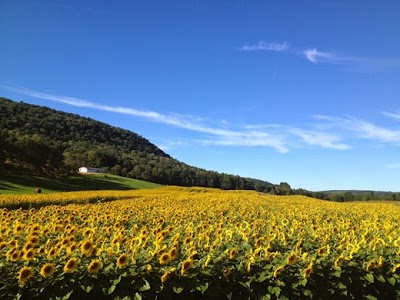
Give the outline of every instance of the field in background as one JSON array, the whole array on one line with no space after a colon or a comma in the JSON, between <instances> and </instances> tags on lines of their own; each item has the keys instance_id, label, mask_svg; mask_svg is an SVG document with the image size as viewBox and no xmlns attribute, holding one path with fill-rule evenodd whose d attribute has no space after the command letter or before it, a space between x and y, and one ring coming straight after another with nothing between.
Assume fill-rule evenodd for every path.
<instances>
[{"instance_id":1,"label":"field in background","mask_svg":"<svg viewBox=\"0 0 400 300\"><path fill-rule=\"evenodd\" d=\"M283 196L263 195L249 191L225 191L201 188L167 187L153 190L80 192L46 195L0 196L0 267L0 298L13 299L16 295L26 299L55 297L97 299L104 296L113 299L200 299L372 299L399 299L400 292L400 207L391 202L345 203L326 202L301 196ZM29 209L16 209L21 199L27 203L33 203Z\"/></svg>"},{"instance_id":2,"label":"field in background","mask_svg":"<svg viewBox=\"0 0 400 300\"><path fill-rule=\"evenodd\" d=\"M97 174L77 175L59 179L55 178L49 178L40 176L36 176L12 174L0 174L0 194L33 194L37 188L40 188L42 193L46 194L51 193L67 191L104 190L119 190L142 189L150 189L162 187L162 185L156 184L149 182L107 174Z\"/></svg>"}]
</instances>

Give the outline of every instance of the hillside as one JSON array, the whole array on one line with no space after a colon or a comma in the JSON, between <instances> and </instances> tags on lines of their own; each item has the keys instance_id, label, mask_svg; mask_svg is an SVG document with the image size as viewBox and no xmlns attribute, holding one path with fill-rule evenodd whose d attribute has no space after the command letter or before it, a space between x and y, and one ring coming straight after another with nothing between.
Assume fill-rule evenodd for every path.
<instances>
[{"instance_id":1,"label":"hillside","mask_svg":"<svg viewBox=\"0 0 400 300\"><path fill-rule=\"evenodd\" d=\"M226 189L256 189L260 191L278 193L290 193L290 187L287 183L276 186L268 182L210 171L190 166L171 157L146 139L133 132L74 114L59 111L45 107L14 101L0 97L0 171L11 173L27 173L33 175L43 175L57 177L75 174L80 166L100 167L113 174L162 184L188 186L195 186L212 187Z\"/></svg>"},{"instance_id":2,"label":"hillside","mask_svg":"<svg viewBox=\"0 0 400 300\"><path fill-rule=\"evenodd\" d=\"M30 176L23 174L0 174L0 194L31 194L35 192L37 188L40 188L42 194L47 194L56 192L75 191L104 190L121 190L144 189L150 189L162 187L161 185L144 181L108 174L77 175L60 178L49 178L42 176Z\"/></svg>"}]
</instances>

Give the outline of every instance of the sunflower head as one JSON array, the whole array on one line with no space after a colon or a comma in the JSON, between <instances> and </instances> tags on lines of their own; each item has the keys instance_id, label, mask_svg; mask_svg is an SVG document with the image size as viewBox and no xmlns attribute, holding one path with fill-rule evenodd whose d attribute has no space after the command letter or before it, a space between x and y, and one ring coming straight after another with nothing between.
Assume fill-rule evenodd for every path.
<instances>
[{"instance_id":1,"label":"sunflower head","mask_svg":"<svg viewBox=\"0 0 400 300\"><path fill-rule=\"evenodd\" d=\"M8 242L6 242L2 241L1 243L0 241L0 251L4 249L4 248L8 246Z\"/></svg>"},{"instance_id":2,"label":"sunflower head","mask_svg":"<svg viewBox=\"0 0 400 300\"><path fill-rule=\"evenodd\" d=\"M317 254L318 256L322 256L326 254L327 253L327 249L326 247L322 247L317 250Z\"/></svg>"},{"instance_id":3,"label":"sunflower head","mask_svg":"<svg viewBox=\"0 0 400 300\"><path fill-rule=\"evenodd\" d=\"M13 248L7 252L7 256L9 260L14 262L19 260L20 258L20 252L15 248Z\"/></svg>"},{"instance_id":4,"label":"sunflower head","mask_svg":"<svg viewBox=\"0 0 400 300\"><path fill-rule=\"evenodd\" d=\"M161 278L161 282L164 283L176 270L175 268L171 268L171 269L167 271L163 274Z\"/></svg>"},{"instance_id":5,"label":"sunflower head","mask_svg":"<svg viewBox=\"0 0 400 300\"><path fill-rule=\"evenodd\" d=\"M311 274L313 271L313 269L311 265L309 266L305 269L304 269L303 273L303 277L305 278L309 278Z\"/></svg>"},{"instance_id":6,"label":"sunflower head","mask_svg":"<svg viewBox=\"0 0 400 300\"><path fill-rule=\"evenodd\" d=\"M91 241L87 240L83 242L82 241L81 248L82 253L86 255L86 256L90 256L92 253L94 246L94 245Z\"/></svg>"},{"instance_id":7,"label":"sunflower head","mask_svg":"<svg viewBox=\"0 0 400 300\"><path fill-rule=\"evenodd\" d=\"M78 266L78 262L76 258L71 258L65 265L63 269L65 273L70 273L74 272L77 268Z\"/></svg>"},{"instance_id":8,"label":"sunflower head","mask_svg":"<svg viewBox=\"0 0 400 300\"><path fill-rule=\"evenodd\" d=\"M223 275L224 277L228 277L230 275L231 271L231 269L229 268L225 268L223 271Z\"/></svg>"},{"instance_id":9,"label":"sunflower head","mask_svg":"<svg viewBox=\"0 0 400 300\"><path fill-rule=\"evenodd\" d=\"M275 278L281 273L284 271L284 266L278 266L280 267L276 268L273 274L273 275Z\"/></svg>"},{"instance_id":10,"label":"sunflower head","mask_svg":"<svg viewBox=\"0 0 400 300\"><path fill-rule=\"evenodd\" d=\"M397 274L399 274L400 276L400 263L395 265L394 266L392 270L392 273Z\"/></svg>"},{"instance_id":11,"label":"sunflower head","mask_svg":"<svg viewBox=\"0 0 400 300\"><path fill-rule=\"evenodd\" d=\"M229 257L230 259L234 259L235 258L237 253L237 249L235 248L233 248L229 253Z\"/></svg>"},{"instance_id":12,"label":"sunflower head","mask_svg":"<svg viewBox=\"0 0 400 300\"><path fill-rule=\"evenodd\" d=\"M71 254L78 248L78 245L75 243L73 243L68 247L67 251L70 255Z\"/></svg>"},{"instance_id":13,"label":"sunflower head","mask_svg":"<svg viewBox=\"0 0 400 300\"><path fill-rule=\"evenodd\" d=\"M36 235L31 235L28 239L26 246L27 245L29 244L27 243L31 243L33 246L39 244L40 240L40 238Z\"/></svg>"},{"instance_id":14,"label":"sunflower head","mask_svg":"<svg viewBox=\"0 0 400 300\"><path fill-rule=\"evenodd\" d=\"M101 261L97 259L93 259L95 260L92 260L87 269L87 271L91 274L96 274L102 269L103 265Z\"/></svg>"},{"instance_id":15,"label":"sunflower head","mask_svg":"<svg viewBox=\"0 0 400 300\"><path fill-rule=\"evenodd\" d=\"M27 260L33 260L35 257L35 253L33 249L31 249L27 250L24 254L24 259Z\"/></svg>"},{"instance_id":16,"label":"sunflower head","mask_svg":"<svg viewBox=\"0 0 400 300\"><path fill-rule=\"evenodd\" d=\"M169 251L169 255L171 259L173 259L177 256L178 250L176 247L174 247Z\"/></svg>"},{"instance_id":17,"label":"sunflower head","mask_svg":"<svg viewBox=\"0 0 400 300\"><path fill-rule=\"evenodd\" d=\"M182 276L192 265L192 261L188 260L186 260L182 265L181 272Z\"/></svg>"},{"instance_id":18,"label":"sunflower head","mask_svg":"<svg viewBox=\"0 0 400 300\"><path fill-rule=\"evenodd\" d=\"M53 275L53 274L55 270L55 265L52 263L47 263L43 265L40 270L40 273L42 277L47 278Z\"/></svg>"},{"instance_id":19,"label":"sunflower head","mask_svg":"<svg viewBox=\"0 0 400 300\"><path fill-rule=\"evenodd\" d=\"M118 268L122 268L126 266L128 262L129 258L128 260L128 255L124 253L122 254L118 257L117 261L116 265L117 263Z\"/></svg>"},{"instance_id":20,"label":"sunflower head","mask_svg":"<svg viewBox=\"0 0 400 300\"><path fill-rule=\"evenodd\" d=\"M57 254L58 250L56 247L53 247L48 251L47 256L50 258L52 258Z\"/></svg>"},{"instance_id":21,"label":"sunflower head","mask_svg":"<svg viewBox=\"0 0 400 300\"><path fill-rule=\"evenodd\" d=\"M159 263L162 264L166 264L170 259L170 257L168 253L164 253L160 256L159 261Z\"/></svg>"},{"instance_id":22,"label":"sunflower head","mask_svg":"<svg viewBox=\"0 0 400 300\"><path fill-rule=\"evenodd\" d=\"M296 253L292 252L294 253L292 253L288 256L286 261L288 265L294 264L297 260L297 256Z\"/></svg>"},{"instance_id":23,"label":"sunflower head","mask_svg":"<svg viewBox=\"0 0 400 300\"><path fill-rule=\"evenodd\" d=\"M34 272L31 267L22 267L20 270L19 274L18 279L19 284L23 286L24 285L26 285L30 278L33 276Z\"/></svg>"}]
</instances>

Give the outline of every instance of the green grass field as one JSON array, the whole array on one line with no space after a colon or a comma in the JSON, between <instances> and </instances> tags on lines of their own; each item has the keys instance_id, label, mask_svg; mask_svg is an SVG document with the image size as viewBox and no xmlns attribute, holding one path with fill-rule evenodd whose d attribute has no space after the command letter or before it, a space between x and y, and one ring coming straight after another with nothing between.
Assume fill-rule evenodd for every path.
<instances>
[{"instance_id":1,"label":"green grass field","mask_svg":"<svg viewBox=\"0 0 400 300\"><path fill-rule=\"evenodd\" d=\"M161 187L161 185L149 182L107 174L99 174L77 175L59 179L36 176L31 176L24 174L0 174L0 194L30 194L34 193L36 188L40 188L42 193L46 194L50 193L68 191L102 190L119 190L142 189L152 189Z\"/></svg>"}]
</instances>

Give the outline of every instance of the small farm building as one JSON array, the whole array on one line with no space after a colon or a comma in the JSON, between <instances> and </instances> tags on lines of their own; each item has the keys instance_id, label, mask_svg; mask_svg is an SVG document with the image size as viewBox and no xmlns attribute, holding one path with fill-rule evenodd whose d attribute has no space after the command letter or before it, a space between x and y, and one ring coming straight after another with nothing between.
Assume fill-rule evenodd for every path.
<instances>
[{"instance_id":1,"label":"small farm building","mask_svg":"<svg viewBox=\"0 0 400 300\"><path fill-rule=\"evenodd\" d=\"M83 167L80 167L79 169L79 173L104 173L104 170L100 168Z\"/></svg>"}]
</instances>

